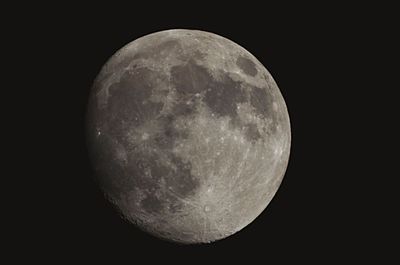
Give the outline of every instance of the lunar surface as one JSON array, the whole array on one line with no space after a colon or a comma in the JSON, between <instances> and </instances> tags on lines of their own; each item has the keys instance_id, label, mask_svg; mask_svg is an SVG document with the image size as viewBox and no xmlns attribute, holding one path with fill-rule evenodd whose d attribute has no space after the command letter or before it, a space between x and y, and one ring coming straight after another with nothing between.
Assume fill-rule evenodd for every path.
<instances>
[{"instance_id":1,"label":"lunar surface","mask_svg":"<svg viewBox=\"0 0 400 265\"><path fill-rule=\"evenodd\" d=\"M237 44L223 37L211 33L194 30L167 30L144 36L128 44L113 55L104 66L94 82L89 99L87 115L87 134L88 146L97 181L108 199L112 202L123 217L154 236L178 243L188 244L212 242L232 235L252 222L268 205L280 185L288 163L291 136L288 112L283 98L272 76L254 56Z\"/></svg>"}]
</instances>

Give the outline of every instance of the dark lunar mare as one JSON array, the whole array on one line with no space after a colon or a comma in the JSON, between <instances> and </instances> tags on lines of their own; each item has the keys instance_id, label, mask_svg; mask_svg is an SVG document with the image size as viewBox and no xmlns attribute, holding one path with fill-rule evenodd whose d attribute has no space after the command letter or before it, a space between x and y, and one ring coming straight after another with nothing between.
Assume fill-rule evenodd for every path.
<instances>
[{"instance_id":1,"label":"dark lunar mare","mask_svg":"<svg viewBox=\"0 0 400 265\"><path fill-rule=\"evenodd\" d=\"M261 88L233 80L228 74L222 75L222 80L215 80L205 67L198 64L194 60L189 60L186 64L172 67L171 71L172 81L179 95L183 102L194 97L197 92L204 95L203 101L212 113L216 114L221 117L229 117L232 126L239 129L244 129L246 139L253 143L263 138L262 134L254 123L240 120L237 111L238 104L241 103L249 102L254 109L255 113L259 115L263 118L270 117L275 117L272 108L273 101L267 93L267 88ZM176 106L178 110L177 114L192 114L196 109L184 103ZM246 72L252 72L256 71L254 64L243 57L238 57L242 59ZM276 122L274 119L271 128L275 127Z\"/></svg>"},{"instance_id":2,"label":"dark lunar mare","mask_svg":"<svg viewBox=\"0 0 400 265\"><path fill-rule=\"evenodd\" d=\"M140 203L136 210L140 212L143 208L147 213L158 213L167 207L171 212L179 210L179 204L176 197L165 192L161 185L169 187L170 191L180 198L185 198L194 192L199 184L199 180L191 175L191 164L171 152L173 145L182 139L187 137L187 132L174 126L174 120L181 115L187 116L194 111L190 108L182 102L175 105L171 114L165 115L159 115L164 103L150 101L154 86L151 81L159 74L147 68L134 68L130 71L123 72L119 82L110 85L108 102L105 109L100 109L93 106L88 110L97 109L97 113L88 111L90 132L100 131L101 135L92 135L87 139L97 139L96 143L89 143L94 163L97 167L99 184L113 199L118 200L129 194L135 193L137 190L144 191L143 198L138 198ZM154 134L149 130L150 138L133 146L126 134L132 128L138 128L145 125L148 120L153 120L162 128ZM126 163L119 158L118 151L126 153ZM165 179L165 183L160 183L161 178ZM92 98L90 105L96 104ZM120 146L122 150L116 150L116 146ZM160 157L160 153L169 160Z\"/></svg>"},{"instance_id":3,"label":"dark lunar mare","mask_svg":"<svg viewBox=\"0 0 400 265\"><path fill-rule=\"evenodd\" d=\"M246 74L251 76L255 76L258 72L254 63L249 59L245 57L241 56L239 56L236 61L237 66Z\"/></svg>"}]
</instances>

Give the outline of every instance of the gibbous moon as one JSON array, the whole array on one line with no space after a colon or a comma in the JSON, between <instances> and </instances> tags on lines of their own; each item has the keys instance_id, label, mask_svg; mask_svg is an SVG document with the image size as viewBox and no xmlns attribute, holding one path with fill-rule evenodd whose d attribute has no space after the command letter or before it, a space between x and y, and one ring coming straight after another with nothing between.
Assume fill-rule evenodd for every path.
<instances>
[{"instance_id":1,"label":"gibbous moon","mask_svg":"<svg viewBox=\"0 0 400 265\"><path fill-rule=\"evenodd\" d=\"M212 242L229 236L247 226L266 208L280 185L288 163L291 136L288 112L283 98L272 76L254 56L237 44L216 34L195 30L179 30L163 31L144 36L128 44L113 55L103 67L94 82L89 99L87 114L87 136L88 146L97 181L108 199L114 204L122 216L143 230L157 237L185 244Z\"/></svg>"}]
</instances>

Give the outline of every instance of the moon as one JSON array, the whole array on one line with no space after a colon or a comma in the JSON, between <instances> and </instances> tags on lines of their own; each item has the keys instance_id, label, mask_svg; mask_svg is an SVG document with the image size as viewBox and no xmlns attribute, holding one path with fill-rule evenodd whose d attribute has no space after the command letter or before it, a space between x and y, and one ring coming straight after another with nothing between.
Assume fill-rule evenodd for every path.
<instances>
[{"instance_id":1,"label":"moon","mask_svg":"<svg viewBox=\"0 0 400 265\"><path fill-rule=\"evenodd\" d=\"M123 217L141 229L159 238L183 244L208 243L228 237L250 224L268 205L279 187L285 173L289 158L291 137L289 116L285 102L276 83L268 71L253 55L237 44L216 34L197 30L176 29L157 32L140 38L128 44L114 54L105 64L95 80L90 93L86 118L88 148L96 179L105 195Z\"/></svg>"}]
</instances>

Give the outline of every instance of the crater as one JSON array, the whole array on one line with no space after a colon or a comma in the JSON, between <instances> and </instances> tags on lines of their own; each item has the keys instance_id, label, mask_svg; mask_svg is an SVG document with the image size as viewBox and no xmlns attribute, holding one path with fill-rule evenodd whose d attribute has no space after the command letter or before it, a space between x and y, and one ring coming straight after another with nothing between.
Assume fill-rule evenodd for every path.
<instances>
[{"instance_id":1,"label":"crater","mask_svg":"<svg viewBox=\"0 0 400 265\"><path fill-rule=\"evenodd\" d=\"M258 72L256 68L256 66L254 62L247 58L242 56L241 56L237 58L236 63L239 68L246 74L250 76L255 76Z\"/></svg>"}]
</instances>

